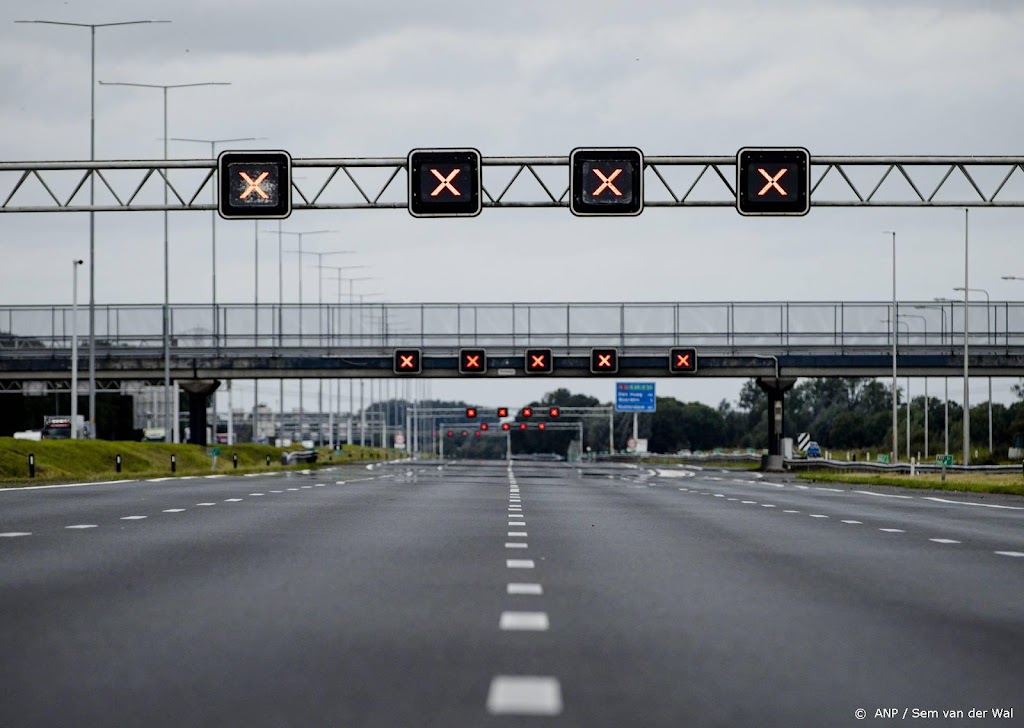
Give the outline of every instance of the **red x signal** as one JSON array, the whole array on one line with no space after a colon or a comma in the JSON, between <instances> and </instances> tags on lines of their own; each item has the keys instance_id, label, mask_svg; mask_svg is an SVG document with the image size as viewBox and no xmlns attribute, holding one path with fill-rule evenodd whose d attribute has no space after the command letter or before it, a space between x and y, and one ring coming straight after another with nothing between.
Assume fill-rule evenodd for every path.
<instances>
[{"instance_id":1,"label":"red x signal","mask_svg":"<svg viewBox=\"0 0 1024 728\"><path fill-rule=\"evenodd\" d=\"M613 374L618 372L618 353L616 349L612 348L596 348L591 350L590 367L591 373L596 374Z\"/></svg>"},{"instance_id":2,"label":"red x signal","mask_svg":"<svg viewBox=\"0 0 1024 728\"><path fill-rule=\"evenodd\" d=\"M560 415L560 409L557 407L549 407L549 417L554 418L558 418Z\"/></svg>"},{"instance_id":3,"label":"red x signal","mask_svg":"<svg viewBox=\"0 0 1024 728\"><path fill-rule=\"evenodd\" d=\"M486 352L484 349L475 348L471 349L460 349L459 354L459 372L463 374L480 374L485 373L487 368Z\"/></svg>"},{"instance_id":4,"label":"red x signal","mask_svg":"<svg viewBox=\"0 0 1024 728\"><path fill-rule=\"evenodd\" d=\"M269 199L269 195L263 190L261 185L269 175L269 172L263 171L254 181L248 174L244 172L239 173L243 180L248 185L240 197L240 199L246 199L250 194L254 192L262 199Z\"/></svg>"},{"instance_id":5,"label":"red x signal","mask_svg":"<svg viewBox=\"0 0 1024 728\"><path fill-rule=\"evenodd\" d=\"M469 407L465 409L465 414L467 418L472 419L477 417L477 408L473 407Z\"/></svg>"},{"instance_id":6,"label":"red x signal","mask_svg":"<svg viewBox=\"0 0 1024 728\"><path fill-rule=\"evenodd\" d=\"M697 353L695 348L672 348L669 354L669 368L672 373L691 373L696 371L697 367Z\"/></svg>"},{"instance_id":7,"label":"red x signal","mask_svg":"<svg viewBox=\"0 0 1024 728\"><path fill-rule=\"evenodd\" d=\"M525 423L520 423L519 428L521 431L525 431L527 428L527 424Z\"/></svg>"},{"instance_id":8,"label":"red x signal","mask_svg":"<svg viewBox=\"0 0 1024 728\"><path fill-rule=\"evenodd\" d=\"M527 418L532 417L533 412L531 407L526 407L521 410L522 417Z\"/></svg>"},{"instance_id":9,"label":"red x signal","mask_svg":"<svg viewBox=\"0 0 1024 728\"><path fill-rule=\"evenodd\" d=\"M456 167L448 176L444 176L439 170L432 168L429 172L441 182L431 193L431 197L437 197L441 192L446 190L455 197L462 196L457 188L450 183L458 175L461 169Z\"/></svg>"},{"instance_id":10,"label":"red x signal","mask_svg":"<svg viewBox=\"0 0 1024 728\"><path fill-rule=\"evenodd\" d=\"M422 368L421 353L419 349L398 349L394 351L393 371L398 374L421 374Z\"/></svg>"},{"instance_id":11,"label":"red x signal","mask_svg":"<svg viewBox=\"0 0 1024 728\"><path fill-rule=\"evenodd\" d=\"M616 196L622 196L622 192L612 183L622 172L622 168L616 168L607 178L600 170L596 168L592 170L597 177L601 180L601 184L593 193L594 198L601 195L604 190L608 189Z\"/></svg>"},{"instance_id":12,"label":"red x signal","mask_svg":"<svg viewBox=\"0 0 1024 728\"><path fill-rule=\"evenodd\" d=\"M777 183L787 172L787 168L783 168L778 171L776 175L772 176L763 168L758 168L758 173L768 181L758 192L758 196L763 196L770 190L774 189L783 196L787 196L787 191Z\"/></svg>"},{"instance_id":13,"label":"red x signal","mask_svg":"<svg viewBox=\"0 0 1024 728\"><path fill-rule=\"evenodd\" d=\"M498 407L497 410L497 417L502 418L508 417L508 407Z\"/></svg>"},{"instance_id":14,"label":"red x signal","mask_svg":"<svg viewBox=\"0 0 1024 728\"><path fill-rule=\"evenodd\" d=\"M489 429L489 425L485 422L486 423L481 423L480 428L481 431L486 431Z\"/></svg>"},{"instance_id":15,"label":"red x signal","mask_svg":"<svg viewBox=\"0 0 1024 728\"><path fill-rule=\"evenodd\" d=\"M538 429L542 431L546 429L546 427L545 423L542 422L538 424Z\"/></svg>"},{"instance_id":16,"label":"red x signal","mask_svg":"<svg viewBox=\"0 0 1024 728\"><path fill-rule=\"evenodd\" d=\"M527 349L525 353L525 368L527 373L534 374L545 374L553 372L553 358L551 349Z\"/></svg>"},{"instance_id":17,"label":"red x signal","mask_svg":"<svg viewBox=\"0 0 1024 728\"><path fill-rule=\"evenodd\" d=\"M509 431L510 429L510 424L508 423L502 423L502 430L505 431Z\"/></svg>"}]
</instances>

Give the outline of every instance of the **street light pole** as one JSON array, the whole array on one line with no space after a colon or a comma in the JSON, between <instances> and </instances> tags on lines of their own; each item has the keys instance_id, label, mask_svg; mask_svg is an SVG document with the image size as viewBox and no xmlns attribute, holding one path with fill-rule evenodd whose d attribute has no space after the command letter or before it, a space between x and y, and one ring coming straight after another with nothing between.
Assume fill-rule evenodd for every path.
<instances>
[{"instance_id":1,"label":"street light pole","mask_svg":"<svg viewBox=\"0 0 1024 728\"><path fill-rule=\"evenodd\" d=\"M95 213L90 209L89 216L89 335L88 400L90 428L90 437L96 437L95 335ZM149 24L166 24L172 21L160 20L145 20L95 24L40 20L19 20L15 23L55 25L84 28L90 28L90 161L95 161L95 41L97 28ZM90 170L89 176L90 182L89 200L91 208L95 201L95 170Z\"/></svg>"},{"instance_id":2,"label":"street light pole","mask_svg":"<svg viewBox=\"0 0 1024 728\"><path fill-rule=\"evenodd\" d=\"M964 371L963 380L964 392L963 423L963 465L970 465L970 414L969 391L969 286L969 208L965 208L964 226L964 246L965 250L964 265L964 318L963 367Z\"/></svg>"},{"instance_id":3,"label":"street light pole","mask_svg":"<svg viewBox=\"0 0 1024 728\"><path fill-rule=\"evenodd\" d=\"M898 336L897 321L898 316L896 286L896 231L883 231L891 236L892 248L892 309L891 318L892 352L891 362L892 366L892 444L893 462L898 461L898 419L897 396L898 389L897 380L897 340Z\"/></svg>"},{"instance_id":4,"label":"street light pole","mask_svg":"<svg viewBox=\"0 0 1024 728\"><path fill-rule=\"evenodd\" d=\"M71 439L78 439L78 428L77 424L78 408L78 371L77 314L78 268L84 261L76 258L73 262L73 294L72 317L72 343L71 366Z\"/></svg>"},{"instance_id":5,"label":"street light pole","mask_svg":"<svg viewBox=\"0 0 1024 728\"><path fill-rule=\"evenodd\" d=\"M930 405L928 397L928 377L924 376L924 456L926 461L929 456L929 407ZM924 341L926 345L928 340L927 327L927 319L924 315L906 314L902 314L902 318L914 318L922 320ZM909 398L909 377L908 380L908 422L909 420L909 409L910 405ZM915 308L923 308L921 307L915 306ZM909 424L908 426L908 436L909 434ZM908 335L908 344L909 342L909 333Z\"/></svg>"},{"instance_id":6,"label":"street light pole","mask_svg":"<svg viewBox=\"0 0 1024 728\"><path fill-rule=\"evenodd\" d=\"M986 336L987 342L990 346L992 342L991 311L991 299L987 290L978 288L971 288L970 292L983 293L986 298L986 327L987 331ZM989 452L991 455L993 448L993 424L992 401L992 377L988 376L988 410ZM956 290L961 290L960 286L953 289Z\"/></svg>"},{"instance_id":7,"label":"street light pole","mask_svg":"<svg viewBox=\"0 0 1024 728\"><path fill-rule=\"evenodd\" d=\"M177 438L177 423L172 422L170 387L170 315L169 292L169 226L168 209L163 210L164 246L164 296L163 319L164 377L165 441L174 443ZM168 160L168 90L173 89L190 88L206 86L223 86L232 85L228 82L203 82L183 84L151 84L120 82L109 82L99 81L100 85L161 89L163 98L163 159ZM165 209L168 203L168 169L163 169L163 194Z\"/></svg>"}]
</instances>

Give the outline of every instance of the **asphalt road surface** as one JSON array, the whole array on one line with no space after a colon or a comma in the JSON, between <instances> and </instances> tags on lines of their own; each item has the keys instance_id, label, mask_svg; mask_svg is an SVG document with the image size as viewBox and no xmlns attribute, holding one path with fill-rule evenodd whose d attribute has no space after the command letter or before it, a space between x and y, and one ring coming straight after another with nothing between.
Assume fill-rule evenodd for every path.
<instances>
[{"instance_id":1,"label":"asphalt road surface","mask_svg":"<svg viewBox=\"0 0 1024 728\"><path fill-rule=\"evenodd\" d=\"M716 470L517 462L396 464L372 469L350 467L274 476L194 478L0 491L0 726L701 726L800 726L1024 724L1024 500L811 484ZM1014 709L1013 719L994 719L992 710Z\"/></svg>"}]
</instances>

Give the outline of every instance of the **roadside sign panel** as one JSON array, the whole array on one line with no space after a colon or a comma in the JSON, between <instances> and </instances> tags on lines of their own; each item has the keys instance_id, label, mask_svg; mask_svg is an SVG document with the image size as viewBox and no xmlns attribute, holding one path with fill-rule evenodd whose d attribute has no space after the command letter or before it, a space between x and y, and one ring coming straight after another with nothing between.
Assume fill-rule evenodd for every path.
<instances>
[{"instance_id":1,"label":"roadside sign panel","mask_svg":"<svg viewBox=\"0 0 1024 728\"><path fill-rule=\"evenodd\" d=\"M637 412L652 413L656 411L655 382L617 382L616 387L616 411L623 412Z\"/></svg>"}]
</instances>

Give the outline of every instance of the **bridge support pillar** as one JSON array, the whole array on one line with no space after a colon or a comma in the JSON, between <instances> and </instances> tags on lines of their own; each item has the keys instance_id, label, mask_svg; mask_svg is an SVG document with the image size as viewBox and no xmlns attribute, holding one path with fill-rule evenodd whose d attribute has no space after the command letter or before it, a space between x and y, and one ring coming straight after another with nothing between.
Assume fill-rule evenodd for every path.
<instances>
[{"instance_id":1,"label":"bridge support pillar","mask_svg":"<svg viewBox=\"0 0 1024 728\"><path fill-rule=\"evenodd\" d=\"M207 445L206 432L207 424L206 409L209 396L219 388L220 380L196 380L178 381L179 386L188 393L189 401L189 421L190 435L189 440L190 444Z\"/></svg>"},{"instance_id":2,"label":"bridge support pillar","mask_svg":"<svg viewBox=\"0 0 1024 728\"><path fill-rule=\"evenodd\" d=\"M768 445L769 453L767 461L763 463L763 467L770 470L781 470L782 462L781 440L784 426L784 393L792 389L796 382L796 378L764 377L756 380L759 387L768 395Z\"/></svg>"}]
</instances>

